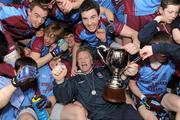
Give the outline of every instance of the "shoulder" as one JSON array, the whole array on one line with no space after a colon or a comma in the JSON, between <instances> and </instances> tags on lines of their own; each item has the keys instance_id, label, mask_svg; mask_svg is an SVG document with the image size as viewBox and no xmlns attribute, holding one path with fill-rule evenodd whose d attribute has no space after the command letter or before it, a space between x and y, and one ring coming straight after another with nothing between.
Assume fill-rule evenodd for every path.
<instances>
[{"instance_id":1,"label":"shoulder","mask_svg":"<svg viewBox=\"0 0 180 120\"><path fill-rule=\"evenodd\" d=\"M3 76L0 76L0 89L5 87L9 84L10 84L11 81L12 80Z\"/></svg>"},{"instance_id":2,"label":"shoulder","mask_svg":"<svg viewBox=\"0 0 180 120\"><path fill-rule=\"evenodd\" d=\"M83 30L85 30L84 26L81 20L75 27L75 32L78 36Z\"/></svg>"}]
</instances>

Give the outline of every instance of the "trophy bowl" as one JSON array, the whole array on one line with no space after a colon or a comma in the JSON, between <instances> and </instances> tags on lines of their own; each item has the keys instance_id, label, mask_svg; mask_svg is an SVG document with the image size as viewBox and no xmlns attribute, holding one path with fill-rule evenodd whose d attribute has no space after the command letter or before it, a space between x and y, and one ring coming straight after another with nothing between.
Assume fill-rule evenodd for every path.
<instances>
[{"instance_id":1,"label":"trophy bowl","mask_svg":"<svg viewBox=\"0 0 180 120\"><path fill-rule=\"evenodd\" d=\"M120 77L119 78L122 69L127 65L128 61L128 55L126 51L119 49L113 49L109 48L109 49L103 46L104 47L100 47L101 51L106 52L107 52L106 56L104 56L98 51L98 53L105 64L109 66L111 71L113 75L112 74L112 79L108 80L105 85L104 93L103 98L108 101L110 102L117 103L121 103L125 102L126 99L125 94L126 89L123 84L123 82ZM101 49L104 48L104 50ZM96 49L98 50L100 49Z\"/></svg>"}]
</instances>

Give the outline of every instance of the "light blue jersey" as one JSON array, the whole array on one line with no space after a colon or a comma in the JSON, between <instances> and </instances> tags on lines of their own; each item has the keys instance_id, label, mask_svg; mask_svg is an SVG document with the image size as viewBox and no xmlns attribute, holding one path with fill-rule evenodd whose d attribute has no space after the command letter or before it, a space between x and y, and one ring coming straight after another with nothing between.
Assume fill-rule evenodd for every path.
<instances>
[{"instance_id":1,"label":"light blue jersey","mask_svg":"<svg viewBox=\"0 0 180 120\"><path fill-rule=\"evenodd\" d=\"M160 6L161 0L134 0L134 4L135 10L134 8L135 12L134 10L135 14L135 16L143 16L153 14L157 11L158 7Z\"/></svg>"},{"instance_id":2,"label":"light blue jersey","mask_svg":"<svg viewBox=\"0 0 180 120\"><path fill-rule=\"evenodd\" d=\"M38 87L40 91L41 94L46 96L46 97L50 96L54 96L53 91L54 83L53 85L54 79L51 73L51 70L48 64L45 65L38 69L39 74L38 83Z\"/></svg>"},{"instance_id":3,"label":"light blue jersey","mask_svg":"<svg viewBox=\"0 0 180 120\"><path fill-rule=\"evenodd\" d=\"M139 71L139 77L137 81L137 83L138 87L143 94L159 94L167 92L167 85L168 83L171 79L172 74L175 72L175 68L173 64L170 61L166 63L161 65L159 68L155 70L156 69L151 68L149 64L147 64L141 67Z\"/></svg>"},{"instance_id":4,"label":"light blue jersey","mask_svg":"<svg viewBox=\"0 0 180 120\"><path fill-rule=\"evenodd\" d=\"M19 112L20 112L20 110L26 107L29 107L31 105L31 101L35 93L33 89L29 89L25 91L21 91L20 87L19 89L18 87L11 97L10 101L4 108L0 110L0 120L17 120ZM0 77L0 89L1 89L5 87L11 83L11 80L5 77L1 76Z\"/></svg>"}]
</instances>

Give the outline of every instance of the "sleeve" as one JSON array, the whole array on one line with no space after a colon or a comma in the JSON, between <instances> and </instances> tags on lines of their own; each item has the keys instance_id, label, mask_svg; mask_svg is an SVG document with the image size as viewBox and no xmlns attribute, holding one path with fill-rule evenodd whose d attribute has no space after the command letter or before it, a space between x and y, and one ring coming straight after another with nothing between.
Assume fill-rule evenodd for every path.
<instances>
[{"instance_id":1,"label":"sleeve","mask_svg":"<svg viewBox=\"0 0 180 120\"><path fill-rule=\"evenodd\" d=\"M83 29L83 28L81 24L77 24L75 28L75 40L76 42L81 43L80 34Z\"/></svg>"},{"instance_id":2,"label":"sleeve","mask_svg":"<svg viewBox=\"0 0 180 120\"><path fill-rule=\"evenodd\" d=\"M15 75L13 67L9 64L5 63L1 63L0 66L0 68L2 68L4 69L0 69L0 76L6 76L11 78L15 77Z\"/></svg>"},{"instance_id":3,"label":"sleeve","mask_svg":"<svg viewBox=\"0 0 180 120\"><path fill-rule=\"evenodd\" d=\"M31 51L34 52L41 53L42 50L44 46L43 42L43 38L39 37L35 38L35 39L32 44Z\"/></svg>"},{"instance_id":4,"label":"sleeve","mask_svg":"<svg viewBox=\"0 0 180 120\"><path fill-rule=\"evenodd\" d=\"M66 104L72 102L73 100L74 98L75 100L75 96L77 93L77 89L75 88L76 84L75 83L75 79L74 81L71 77L70 79L66 80L61 84L56 84L53 91L55 96L56 100L60 103Z\"/></svg>"},{"instance_id":5,"label":"sleeve","mask_svg":"<svg viewBox=\"0 0 180 120\"><path fill-rule=\"evenodd\" d=\"M114 25L115 31L115 35L119 35L121 32L124 26L125 25L121 23L115 18L113 25Z\"/></svg>"},{"instance_id":6,"label":"sleeve","mask_svg":"<svg viewBox=\"0 0 180 120\"><path fill-rule=\"evenodd\" d=\"M7 86L8 85L9 85L11 80L5 77L1 76L0 77L0 89L1 89Z\"/></svg>"},{"instance_id":7,"label":"sleeve","mask_svg":"<svg viewBox=\"0 0 180 120\"><path fill-rule=\"evenodd\" d=\"M157 25L159 24L154 20L144 26L139 32L138 35L138 39L140 40L141 44L144 44L142 45L147 44L151 41L151 40L154 34L158 32Z\"/></svg>"},{"instance_id":8,"label":"sleeve","mask_svg":"<svg viewBox=\"0 0 180 120\"><path fill-rule=\"evenodd\" d=\"M180 29L180 17L177 17L173 22L171 25L172 29L176 28Z\"/></svg>"},{"instance_id":9,"label":"sleeve","mask_svg":"<svg viewBox=\"0 0 180 120\"><path fill-rule=\"evenodd\" d=\"M156 44L152 45L153 54L154 53L161 53L174 58L177 60L180 60L180 45L176 44L173 44L164 43L160 44Z\"/></svg>"},{"instance_id":10,"label":"sleeve","mask_svg":"<svg viewBox=\"0 0 180 120\"><path fill-rule=\"evenodd\" d=\"M16 8L12 6L0 6L0 20L3 20L13 16L19 16L23 14L20 12L20 8L19 10Z\"/></svg>"}]
</instances>

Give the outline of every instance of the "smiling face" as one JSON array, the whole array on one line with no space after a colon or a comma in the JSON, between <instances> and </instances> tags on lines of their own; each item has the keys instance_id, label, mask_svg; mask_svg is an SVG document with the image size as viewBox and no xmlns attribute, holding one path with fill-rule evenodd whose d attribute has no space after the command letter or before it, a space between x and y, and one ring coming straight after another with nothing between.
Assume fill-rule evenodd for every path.
<instances>
[{"instance_id":1,"label":"smiling face","mask_svg":"<svg viewBox=\"0 0 180 120\"><path fill-rule=\"evenodd\" d=\"M91 32L95 32L97 30L99 22L100 17L99 16L96 10L95 9L91 9L87 11L83 11L81 14L82 21L86 29Z\"/></svg>"},{"instance_id":2,"label":"smiling face","mask_svg":"<svg viewBox=\"0 0 180 120\"><path fill-rule=\"evenodd\" d=\"M45 33L44 38L44 44L45 46L49 46L53 44L54 42L55 44L55 34L51 33L47 34L49 33Z\"/></svg>"},{"instance_id":3,"label":"smiling face","mask_svg":"<svg viewBox=\"0 0 180 120\"><path fill-rule=\"evenodd\" d=\"M72 48L75 44L75 40L74 35L73 33L69 33L71 34L64 35L64 39L68 42L68 47Z\"/></svg>"},{"instance_id":4,"label":"smiling face","mask_svg":"<svg viewBox=\"0 0 180 120\"><path fill-rule=\"evenodd\" d=\"M159 11L165 20L167 24L168 22L169 24L172 23L172 22L177 16L179 12L179 5L167 5L167 7L163 9L161 6Z\"/></svg>"},{"instance_id":5,"label":"smiling face","mask_svg":"<svg viewBox=\"0 0 180 120\"><path fill-rule=\"evenodd\" d=\"M65 2L65 0L55 0L58 7L61 11L62 12L65 14L68 14L67 10L68 11L69 11L68 8L66 8L64 4Z\"/></svg>"},{"instance_id":6,"label":"smiling face","mask_svg":"<svg viewBox=\"0 0 180 120\"><path fill-rule=\"evenodd\" d=\"M85 51L80 51L82 52L79 52L77 56L78 66L79 66L81 71L86 74L90 73L92 69L93 65L92 67L93 62L92 58L89 52Z\"/></svg>"},{"instance_id":7,"label":"smiling face","mask_svg":"<svg viewBox=\"0 0 180 120\"><path fill-rule=\"evenodd\" d=\"M32 9L28 9L28 16L31 23L34 28L39 28L44 22L45 21L48 14L48 11L44 10L38 6L34 6Z\"/></svg>"}]
</instances>

